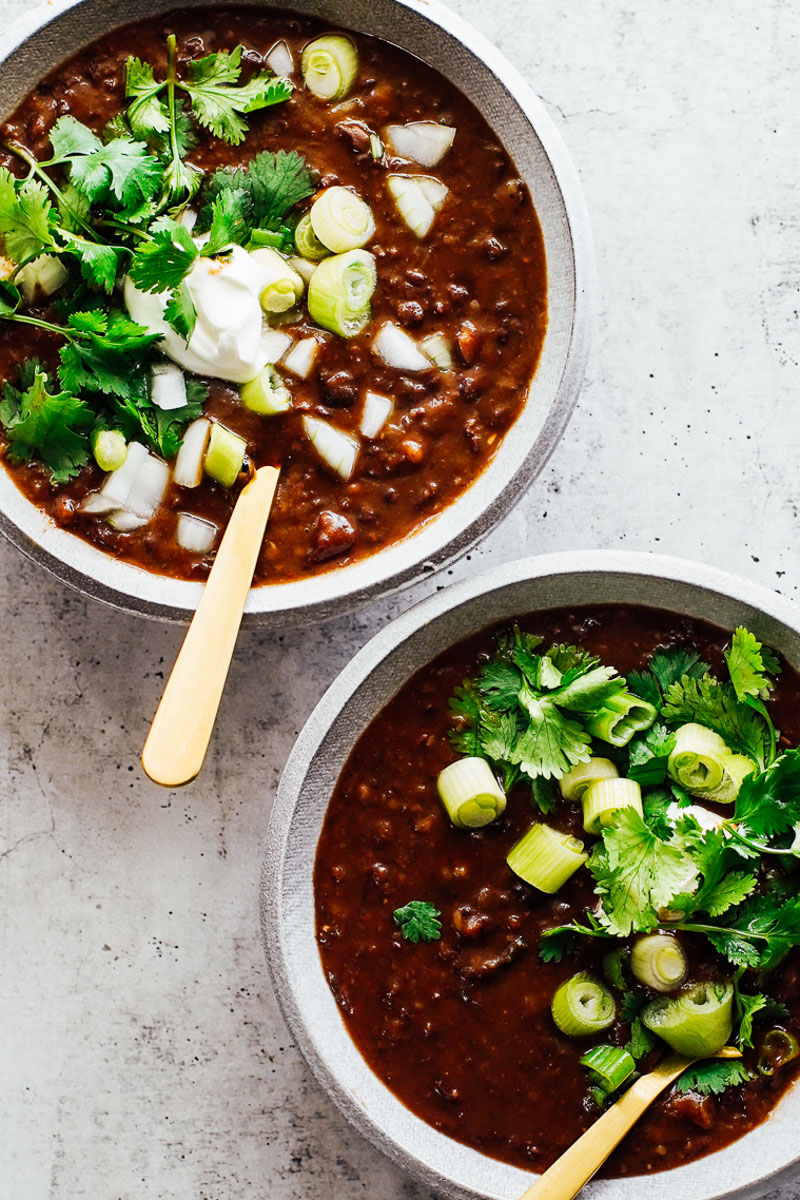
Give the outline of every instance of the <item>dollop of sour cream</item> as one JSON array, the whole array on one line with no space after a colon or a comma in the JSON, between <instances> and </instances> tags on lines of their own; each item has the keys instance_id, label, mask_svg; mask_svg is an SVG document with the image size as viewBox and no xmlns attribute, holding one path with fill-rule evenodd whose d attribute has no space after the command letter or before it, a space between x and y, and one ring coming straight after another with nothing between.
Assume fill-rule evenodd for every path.
<instances>
[{"instance_id":1,"label":"dollop of sour cream","mask_svg":"<svg viewBox=\"0 0 800 1200\"><path fill-rule=\"evenodd\" d=\"M258 262L258 257L235 245L226 260L199 258L185 280L197 312L197 322L188 344L165 320L164 313L168 300L168 293L149 293L139 290L128 277L124 286L124 301L131 319L162 337L161 348L167 356L189 372L240 384L255 379L265 362L261 339L265 328L260 296L272 277L269 269Z\"/></svg>"}]
</instances>

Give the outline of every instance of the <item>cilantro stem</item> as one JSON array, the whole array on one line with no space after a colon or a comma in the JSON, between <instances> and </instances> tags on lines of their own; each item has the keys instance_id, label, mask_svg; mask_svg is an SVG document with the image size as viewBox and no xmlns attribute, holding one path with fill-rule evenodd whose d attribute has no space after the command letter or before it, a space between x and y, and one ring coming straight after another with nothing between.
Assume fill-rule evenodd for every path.
<instances>
[{"instance_id":1,"label":"cilantro stem","mask_svg":"<svg viewBox=\"0 0 800 1200\"><path fill-rule=\"evenodd\" d=\"M663 932L672 932L676 931L717 935L726 934L751 941L769 941L767 935L723 926L713 926L702 924L680 922L679 924L659 925L659 930Z\"/></svg>"},{"instance_id":2,"label":"cilantro stem","mask_svg":"<svg viewBox=\"0 0 800 1200\"><path fill-rule=\"evenodd\" d=\"M73 207L66 198L63 192L50 177L39 162L23 147L15 143L3 143L4 148L21 158L29 167L31 173L43 182L57 199L62 209L68 213L79 227L83 229L90 237L93 242L97 242L95 232L92 227Z\"/></svg>"},{"instance_id":3,"label":"cilantro stem","mask_svg":"<svg viewBox=\"0 0 800 1200\"><path fill-rule=\"evenodd\" d=\"M724 828L730 833L733 838L745 846L758 854L778 856L792 856L792 850L788 847L783 848L777 847L772 847L762 842L750 840L745 836L730 822L725 822Z\"/></svg>"},{"instance_id":4,"label":"cilantro stem","mask_svg":"<svg viewBox=\"0 0 800 1200\"><path fill-rule=\"evenodd\" d=\"M80 336L80 331L70 330L64 327L58 326L37 318L18 313L3 314L3 319L36 327L63 337L71 341Z\"/></svg>"},{"instance_id":5,"label":"cilantro stem","mask_svg":"<svg viewBox=\"0 0 800 1200\"><path fill-rule=\"evenodd\" d=\"M167 39L167 77L168 107L170 127L170 148L173 162L178 164L179 170L183 165L177 139L177 112L176 101L177 69L177 39L174 34L170 34Z\"/></svg>"}]
</instances>

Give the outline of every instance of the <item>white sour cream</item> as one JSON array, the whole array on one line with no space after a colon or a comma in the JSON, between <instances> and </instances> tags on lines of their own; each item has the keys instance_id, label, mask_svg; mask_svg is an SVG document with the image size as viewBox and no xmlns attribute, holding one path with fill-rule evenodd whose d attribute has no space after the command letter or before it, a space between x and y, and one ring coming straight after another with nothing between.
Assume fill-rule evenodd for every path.
<instances>
[{"instance_id":1,"label":"white sour cream","mask_svg":"<svg viewBox=\"0 0 800 1200\"><path fill-rule=\"evenodd\" d=\"M161 348L167 356L191 373L214 377L236 383L245 383L255 378L266 362L261 344L265 326L259 297L273 274L252 255L239 246L233 246L229 261L199 258L187 278L187 284L197 312L197 323L188 344L164 319L168 295L142 292L126 277L124 289L125 304L132 319L162 337Z\"/></svg>"}]
</instances>

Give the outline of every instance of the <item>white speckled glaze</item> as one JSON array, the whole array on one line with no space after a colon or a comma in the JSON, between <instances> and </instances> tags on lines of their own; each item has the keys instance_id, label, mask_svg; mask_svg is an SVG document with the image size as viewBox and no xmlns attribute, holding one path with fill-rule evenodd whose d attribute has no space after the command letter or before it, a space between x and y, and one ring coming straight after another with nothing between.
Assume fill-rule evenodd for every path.
<instances>
[{"instance_id":1,"label":"white speckled glaze","mask_svg":"<svg viewBox=\"0 0 800 1200\"><path fill-rule=\"evenodd\" d=\"M304 580L252 589L247 605L244 625L273 627L331 617L454 562L503 518L544 467L573 412L588 355L593 261L588 221L578 179L564 145L535 94L495 48L448 8L433 0L297 0L285 6L387 39L424 59L467 92L500 137L529 186L542 228L547 256L549 323L540 362L523 412L485 473L451 506L409 538L353 565ZM203 585L156 575L112 557L59 528L22 495L7 475L0 471L0 531L28 555L76 589L119 608L164 620L187 621L195 608ZM0 43L0 114L6 115L47 71L93 39L126 22L170 11L177 0L140 0L134 8L125 0L54 0L36 7L14 24ZM193 0L183 7L202 7L202 0Z\"/></svg>"},{"instance_id":2,"label":"white speckled glaze","mask_svg":"<svg viewBox=\"0 0 800 1200\"><path fill-rule=\"evenodd\" d=\"M800 667L800 610L777 595L716 569L660 556L601 551L543 556L509 563L433 596L403 614L374 637L345 668L316 707L297 740L281 780L270 823L261 882L262 930L271 971L283 1013L314 1074L350 1121L367 1139L447 1200L516 1200L531 1180L525 1172L485 1157L436 1131L405 1108L369 1069L350 1039L322 970L316 941L312 876L316 847L329 796L353 744L373 718L412 674L449 646L497 621L564 605L602 603L641 604L702 618L729 629L742 622ZM655 1175L591 1183L584 1194L588 1200L738 1200L760 1196L789 1175L800 1157L797 1128L800 1117L800 1087L795 1086L763 1124L727 1148L687 1166Z\"/></svg>"}]
</instances>

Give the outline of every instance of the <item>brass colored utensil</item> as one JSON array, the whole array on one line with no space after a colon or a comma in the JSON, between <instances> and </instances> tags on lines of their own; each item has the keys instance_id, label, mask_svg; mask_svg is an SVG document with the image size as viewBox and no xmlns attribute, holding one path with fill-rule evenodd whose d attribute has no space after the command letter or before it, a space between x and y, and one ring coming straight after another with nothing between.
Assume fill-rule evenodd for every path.
<instances>
[{"instance_id":1,"label":"brass colored utensil","mask_svg":"<svg viewBox=\"0 0 800 1200\"><path fill-rule=\"evenodd\" d=\"M603 1164L623 1138L658 1095L688 1067L697 1060L671 1053L661 1061L654 1070L640 1078L574 1143L558 1158L556 1162L525 1191L520 1200L572 1200ZM725 1046L713 1057L726 1058L739 1058L741 1052L733 1046Z\"/></svg>"},{"instance_id":2,"label":"brass colored utensil","mask_svg":"<svg viewBox=\"0 0 800 1200\"><path fill-rule=\"evenodd\" d=\"M209 579L169 679L143 750L141 762L151 780L165 787L181 786L195 778L202 767L215 721L280 473L275 467L263 467L242 490L222 540Z\"/></svg>"}]
</instances>

